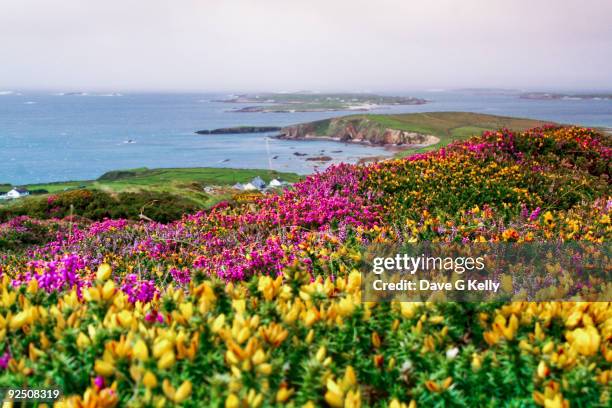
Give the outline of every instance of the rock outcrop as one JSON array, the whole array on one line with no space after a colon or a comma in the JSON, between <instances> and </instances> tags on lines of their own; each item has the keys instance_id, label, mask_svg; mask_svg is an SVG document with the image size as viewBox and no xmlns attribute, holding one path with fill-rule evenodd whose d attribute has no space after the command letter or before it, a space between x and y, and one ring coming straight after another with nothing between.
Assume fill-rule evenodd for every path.
<instances>
[{"instance_id":1,"label":"rock outcrop","mask_svg":"<svg viewBox=\"0 0 612 408\"><path fill-rule=\"evenodd\" d=\"M315 157L311 157L305 159L308 161L325 162L333 160L332 157L328 156L317 156Z\"/></svg>"},{"instance_id":2,"label":"rock outcrop","mask_svg":"<svg viewBox=\"0 0 612 408\"><path fill-rule=\"evenodd\" d=\"M319 138L320 139L328 139L346 142L361 143L382 146L387 146L392 145L397 146L430 144L432 136L410 131L388 128L377 122L367 118L358 117L354 118L347 117L300 124L283 128L280 132L279 138L286 139L302 140Z\"/></svg>"},{"instance_id":3,"label":"rock outcrop","mask_svg":"<svg viewBox=\"0 0 612 408\"><path fill-rule=\"evenodd\" d=\"M210 130L199 130L194 133L205 135L228 134L235 134L256 133L260 133L273 132L281 130L281 127L268 126L240 126L238 127L222 128Z\"/></svg>"}]
</instances>

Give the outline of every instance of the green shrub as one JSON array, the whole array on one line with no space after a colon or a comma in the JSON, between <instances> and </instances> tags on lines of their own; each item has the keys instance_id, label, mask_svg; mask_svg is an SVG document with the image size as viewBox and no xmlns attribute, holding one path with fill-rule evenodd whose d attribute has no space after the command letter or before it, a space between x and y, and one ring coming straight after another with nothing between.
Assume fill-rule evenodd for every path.
<instances>
[{"instance_id":1,"label":"green shrub","mask_svg":"<svg viewBox=\"0 0 612 408\"><path fill-rule=\"evenodd\" d=\"M96 221L106 218L123 218L135 220L140 219L142 215L155 221L166 223L179 219L183 214L198 211L201 207L188 199L174 195L157 192L125 192L114 195L98 190L79 189L43 197L32 197L23 200L17 204L0 208L0 221L6 221L16 217L24 215L39 219L62 218L73 215Z\"/></svg>"}]
</instances>

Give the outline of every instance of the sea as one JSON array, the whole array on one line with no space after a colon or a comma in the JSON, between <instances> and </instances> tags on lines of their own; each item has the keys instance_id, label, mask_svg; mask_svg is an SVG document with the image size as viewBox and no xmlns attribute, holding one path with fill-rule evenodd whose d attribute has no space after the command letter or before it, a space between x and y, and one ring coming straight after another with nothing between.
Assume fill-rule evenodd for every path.
<instances>
[{"instance_id":1,"label":"sea","mask_svg":"<svg viewBox=\"0 0 612 408\"><path fill-rule=\"evenodd\" d=\"M307 174L322 170L330 164L342 162L354 163L362 157L389 154L384 148L327 141L295 141L274 139L274 133L206 136L195 134L197 130L245 125L262 126L283 126L348 114L355 111L273 113L244 113L231 111L250 105L219 102L230 94L184 93L64 93L6 90L0 92L0 182L18 185L59 181L94 179L111 170L145 167L209 167L258 168ZM422 105L380 107L370 112L380 114L445 111L463 111L531 118L596 127L612 128L612 99L569 99L537 100L520 98L517 92L490 90L433 90L396 94L424 98L430 102ZM307 157L328 155L334 159L326 163L307 161Z\"/></svg>"}]
</instances>

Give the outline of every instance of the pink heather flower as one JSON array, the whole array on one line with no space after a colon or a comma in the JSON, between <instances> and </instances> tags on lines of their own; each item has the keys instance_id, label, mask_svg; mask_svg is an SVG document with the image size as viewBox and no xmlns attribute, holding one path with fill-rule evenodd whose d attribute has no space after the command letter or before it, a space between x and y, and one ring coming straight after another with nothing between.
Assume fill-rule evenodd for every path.
<instances>
[{"instance_id":1,"label":"pink heather flower","mask_svg":"<svg viewBox=\"0 0 612 408\"><path fill-rule=\"evenodd\" d=\"M106 220L92 224L89 229L89 233L95 235L105 232L110 231L116 230L120 230L124 228L128 225L128 221L124 219L115 220L111 219L106 219Z\"/></svg>"},{"instance_id":2,"label":"pink heather flower","mask_svg":"<svg viewBox=\"0 0 612 408\"><path fill-rule=\"evenodd\" d=\"M98 376L94 379L94 383L98 390L105 388L105 381L103 377L102 376Z\"/></svg>"},{"instance_id":3,"label":"pink heather flower","mask_svg":"<svg viewBox=\"0 0 612 408\"><path fill-rule=\"evenodd\" d=\"M180 270L176 268L171 268L170 273L174 280L175 281L180 285L188 285L191 279L191 274L188 268L184 268Z\"/></svg>"},{"instance_id":4,"label":"pink heather flower","mask_svg":"<svg viewBox=\"0 0 612 408\"><path fill-rule=\"evenodd\" d=\"M121 286L121 290L128 295L128 300L132 303L139 301L144 303L148 303L153 299L157 292L154 281L152 280L139 280L136 274L129 274L125 277L124 282Z\"/></svg>"},{"instance_id":5,"label":"pink heather flower","mask_svg":"<svg viewBox=\"0 0 612 408\"><path fill-rule=\"evenodd\" d=\"M521 217L526 218L528 217L529 213L529 211L526 205L524 204L522 204L521 207Z\"/></svg>"},{"instance_id":6,"label":"pink heather flower","mask_svg":"<svg viewBox=\"0 0 612 408\"><path fill-rule=\"evenodd\" d=\"M28 262L28 268L29 270L12 280L12 286L17 287L26 284L33 279L37 280L40 287L48 292L59 291L66 289L70 289L76 286L78 295L80 296L82 287L90 285L87 279L82 272L85 268L86 260L75 254L66 254L62 258L51 261L37 260Z\"/></svg>"},{"instance_id":7,"label":"pink heather flower","mask_svg":"<svg viewBox=\"0 0 612 408\"><path fill-rule=\"evenodd\" d=\"M156 322L160 323L164 323L164 320L163 315L156 310L151 311L145 315L145 319L148 323L152 323Z\"/></svg>"},{"instance_id":8,"label":"pink heather flower","mask_svg":"<svg viewBox=\"0 0 612 408\"><path fill-rule=\"evenodd\" d=\"M0 358L0 368L5 369L8 367L8 364L11 358L9 351L5 351L5 352Z\"/></svg>"},{"instance_id":9,"label":"pink heather flower","mask_svg":"<svg viewBox=\"0 0 612 408\"><path fill-rule=\"evenodd\" d=\"M538 207L530 214L529 219L529 221L534 221L538 218L542 208Z\"/></svg>"}]
</instances>

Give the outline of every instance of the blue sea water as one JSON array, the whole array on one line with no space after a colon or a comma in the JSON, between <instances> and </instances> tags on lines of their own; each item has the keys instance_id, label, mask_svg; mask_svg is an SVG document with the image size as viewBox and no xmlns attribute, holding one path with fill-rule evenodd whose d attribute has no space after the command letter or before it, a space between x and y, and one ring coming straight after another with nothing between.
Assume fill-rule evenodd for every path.
<instances>
[{"instance_id":1,"label":"blue sea water","mask_svg":"<svg viewBox=\"0 0 612 408\"><path fill-rule=\"evenodd\" d=\"M9 93L0 91L0 181L17 185L42 182L93 179L110 170L140 167L208 167L269 168L306 174L321 169L321 165L293 155L298 152L310 155L330 155L334 162L354 162L361 157L388 153L382 148L338 143L329 141L284 141L269 138L270 134L204 136L194 134L195 130L244 125L268 125L281 126L352 113L348 112L238 113L229 110L246 106L213 101L228 95L198 94L131 94L104 96L100 94L68 95L24 91ZM446 111L466 111L525 117L592 126L612 127L612 100L526 100L513 93L468 91L434 91L409 93L431 101L425 105L378 108L375 113Z\"/></svg>"}]
</instances>

